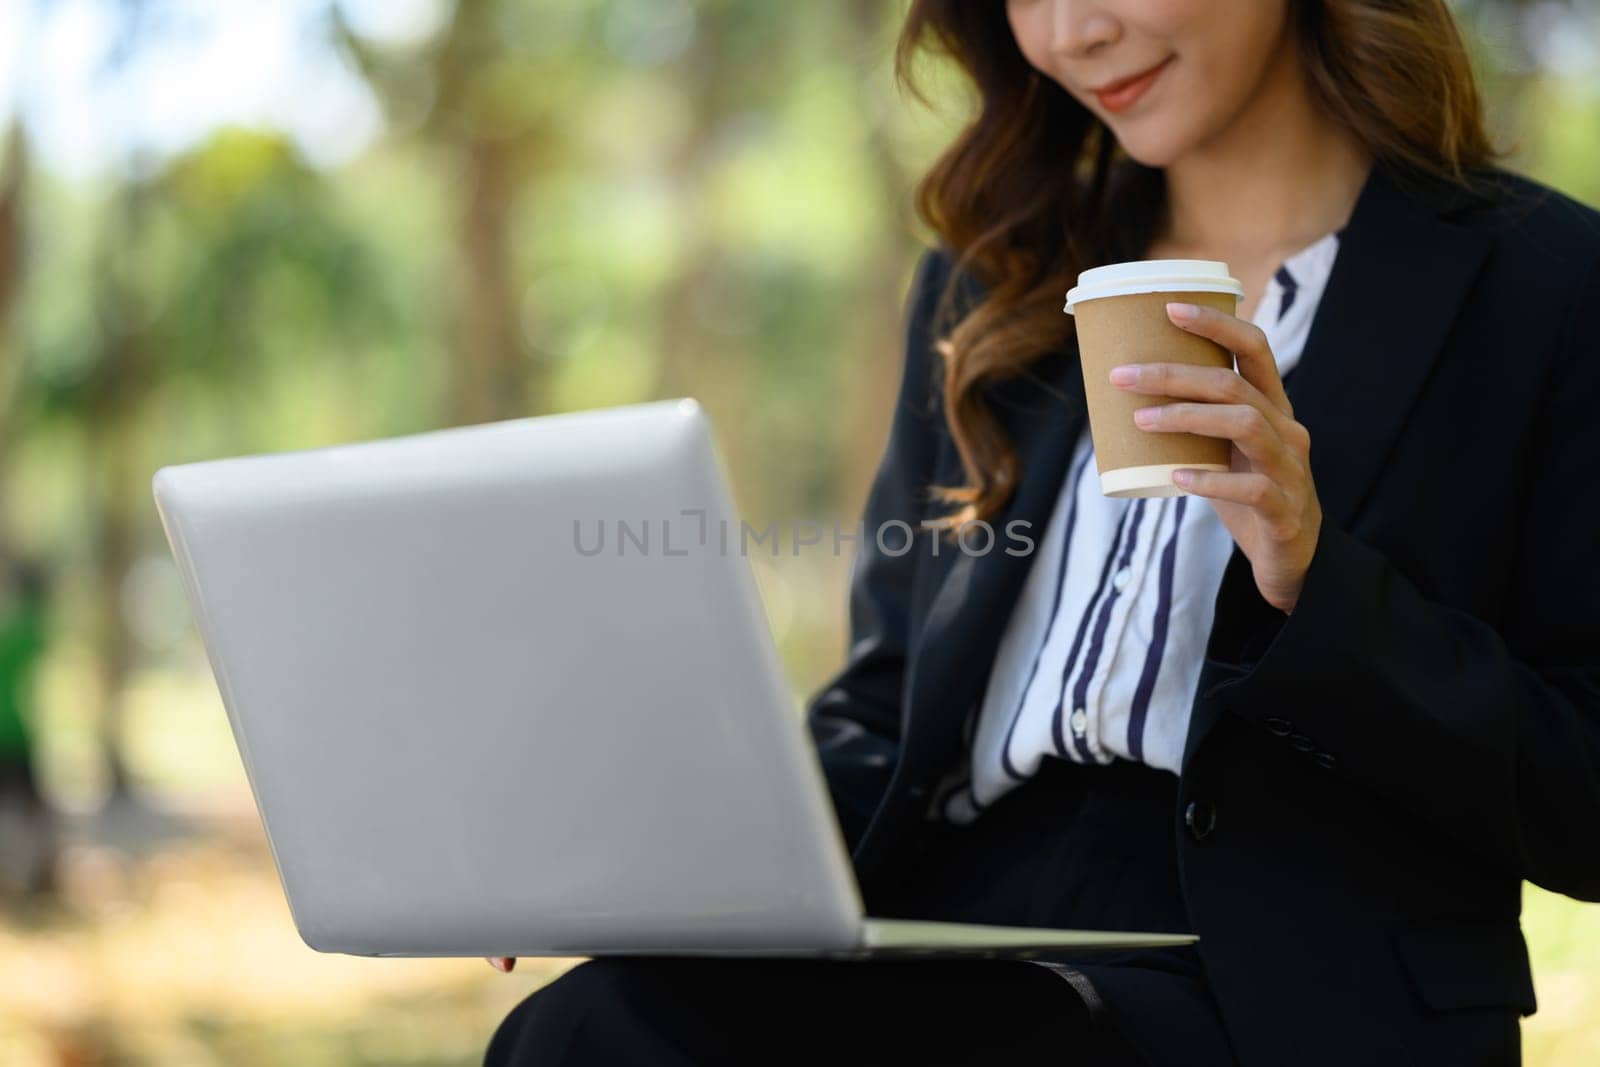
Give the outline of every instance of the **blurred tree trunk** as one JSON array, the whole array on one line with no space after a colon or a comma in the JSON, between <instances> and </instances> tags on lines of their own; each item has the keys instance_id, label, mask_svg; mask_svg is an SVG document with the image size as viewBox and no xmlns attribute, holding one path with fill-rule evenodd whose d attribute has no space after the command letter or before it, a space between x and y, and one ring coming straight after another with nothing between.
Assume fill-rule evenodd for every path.
<instances>
[{"instance_id":1,"label":"blurred tree trunk","mask_svg":"<svg viewBox=\"0 0 1600 1067\"><path fill-rule=\"evenodd\" d=\"M148 471L142 463L138 421L156 368L152 365L139 279L139 256L150 190L146 179L126 173L110 194L104 224L97 236L90 269L91 299L99 328L81 410L89 468L86 485L91 532L93 588L91 630L99 676L100 711L99 738L108 784L108 804L127 800L132 792L121 736L127 686L137 661L137 647L123 608L123 585L136 556L140 532L149 518ZM148 0L120 0L116 44L111 53L114 68L125 64L146 41Z\"/></svg>"},{"instance_id":2,"label":"blurred tree trunk","mask_svg":"<svg viewBox=\"0 0 1600 1067\"><path fill-rule=\"evenodd\" d=\"M539 100L514 98L496 79L505 72L502 30L497 18L507 6L502 0L458 0L447 26L422 59L427 73L423 77L407 58L390 55L353 34L334 5L329 8L336 36L391 114L409 110L418 80L431 81L437 91L418 132L424 145L439 156L445 172L454 175L456 238L442 265L453 278L453 337L441 414L448 424L468 424L519 416L544 409L548 394L547 369L533 360L524 336L521 298L512 251L513 210L531 175L532 145L549 150L537 112Z\"/></svg>"},{"instance_id":3,"label":"blurred tree trunk","mask_svg":"<svg viewBox=\"0 0 1600 1067\"><path fill-rule=\"evenodd\" d=\"M139 418L154 372L136 271L149 191L143 179L128 179L115 193L94 255L95 305L101 325L100 347L87 388L83 422L91 468L90 488L94 554L94 631L102 693L101 744L112 802L127 799L132 791L121 741L121 728L128 681L137 665L138 650L123 607L123 585L138 553L139 534L149 521L148 471L140 445Z\"/></svg>"},{"instance_id":4,"label":"blurred tree trunk","mask_svg":"<svg viewBox=\"0 0 1600 1067\"><path fill-rule=\"evenodd\" d=\"M505 113L503 95L485 81L502 51L494 18L499 4L494 0L460 0L435 62L439 98L425 133L456 162L460 190L458 251L462 282L457 309L457 350L451 363L448 417L453 424L474 423L526 415L543 407L546 385L536 380L522 328L520 302L511 255L512 210L526 174L526 159L532 131Z\"/></svg>"},{"instance_id":5,"label":"blurred tree trunk","mask_svg":"<svg viewBox=\"0 0 1600 1067\"><path fill-rule=\"evenodd\" d=\"M466 177L461 215L460 247L465 282L460 296L458 349L452 364L449 421L459 424L476 423L526 415L533 403L531 366L521 329L518 295L507 243L511 207L515 194L518 149L503 140L469 133L457 148Z\"/></svg>"}]
</instances>

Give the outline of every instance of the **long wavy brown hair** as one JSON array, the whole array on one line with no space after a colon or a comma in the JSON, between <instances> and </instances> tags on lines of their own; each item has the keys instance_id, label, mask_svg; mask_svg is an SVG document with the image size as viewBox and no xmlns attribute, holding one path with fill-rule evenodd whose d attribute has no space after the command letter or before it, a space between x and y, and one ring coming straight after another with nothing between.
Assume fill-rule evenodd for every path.
<instances>
[{"instance_id":1,"label":"long wavy brown hair","mask_svg":"<svg viewBox=\"0 0 1600 1067\"><path fill-rule=\"evenodd\" d=\"M952 61L978 91L976 114L915 187L915 210L952 251L956 259L935 314L932 337L944 364L944 415L965 471L966 485L929 487L934 500L956 510L928 522L949 532L1000 513L1021 479L1020 459L986 396L987 386L1025 373L1033 362L1073 341L1073 318L1062 311L1063 298L1081 270L1097 264L1143 258L1165 207L1165 173L1128 158L1105 123L1025 60L1012 33L1004 3L967 0L913 0L895 48L896 80L929 107L911 68L921 51ZM1314 99L1396 174L1446 183L1479 196L1486 168L1509 151L1491 144L1467 50L1444 0L1289 0L1290 16ZM956 309L956 283L963 274L981 283L986 295L971 308ZM1073 161L1065 181L1062 160Z\"/></svg>"}]
</instances>

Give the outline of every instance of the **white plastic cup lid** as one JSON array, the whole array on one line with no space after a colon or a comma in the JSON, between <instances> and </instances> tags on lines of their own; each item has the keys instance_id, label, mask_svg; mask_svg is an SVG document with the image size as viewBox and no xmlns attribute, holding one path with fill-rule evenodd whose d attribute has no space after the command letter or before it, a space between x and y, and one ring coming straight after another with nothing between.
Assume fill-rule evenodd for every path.
<instances>
[{"instance_id":1,"label":"white plastic cup lid","mask_svg":"<svg viewBox=\"0 0 1600 1067\"><path fill-rule=\"evenodd\" d=\"M1242 299L1244 290L1240 282L1230 275L1226 262L1188 259L1160 259L1133 261L1096 267L1079 273L1078 284L1067 292L1064 312L1073 314L1075 304L1094 299L1151 292L1184 291L1230 293Z\"/></svg>"}]
</instances>

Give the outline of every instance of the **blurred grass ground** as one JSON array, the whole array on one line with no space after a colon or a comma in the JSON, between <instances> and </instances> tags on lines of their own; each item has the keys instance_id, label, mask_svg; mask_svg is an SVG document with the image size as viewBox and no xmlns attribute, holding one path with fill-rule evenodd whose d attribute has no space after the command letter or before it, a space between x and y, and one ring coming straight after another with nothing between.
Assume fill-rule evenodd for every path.
<instances>
[{"instance_id":1,"label":"blurred grass ground","mask_svg":"<svg viewBox=\"0 0 1600 1067\"><path fill-rule=\"evenodd\" d=\"M130 850L89 840L80 828L63 855L61 903L10 916L0 931L0 1061L6 1067L146 1064L167 1067L298 1065L476 1065L497 1022L527 992L574 964L574 960L524 960L511 977L496 973L482 960L375 960L313 953L294 930L252 808L214 812L169 824L182 834Z\"/></svg>"},{"instance_id":2,"label":"blurred grass ground","mask_svg":"<svg viewBox=\"0 0 1600 1067\"><path fill-rule=\"evenodd\" d=\"M92 1065L364 1067L368 1065L476 1065L496 1024L518 1000L578 961L523 960L511 977L494 972L481 960L372 960L318 954L303 946L292 926L264 841L247 805L169 819L161 836L111 831L145 841L132 850L92 840L101 833L80 822L64 858L62 904L6 919L0 926L0 1060L7 1067L88 1067ZM1525 1062L1535 1067L1600 1064L1600 910L1528 887L1524 925L1532 948L1540 1010L1524 1023Z\"/></svg>"}]
</instances>

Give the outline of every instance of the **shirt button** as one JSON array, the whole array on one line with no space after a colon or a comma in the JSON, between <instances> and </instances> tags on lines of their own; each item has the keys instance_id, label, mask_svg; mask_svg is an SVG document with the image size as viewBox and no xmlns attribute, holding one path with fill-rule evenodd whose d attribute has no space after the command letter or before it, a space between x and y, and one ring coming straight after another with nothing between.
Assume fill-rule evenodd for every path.
<instances>
[{"instance_id":1,"label":"shirt button","mask_svg":"<svg viewBox=\"0 0 1600 1067\"><path fill-rule=\"evenodd\" d=\"M1129 567L1123 566L1116 571L1113 577L1113 585L1119 591L1123 590L1126 586L1131 577L1131 571Z\"/></svg>"},{"instance_id":2,"label":"shirt button","mask_svg":"<svg viewBox=\"0 0 1600 1067\"><path fill-rule=\"evenodd\" d=\"M1070 717L1070 725L1075 735L1082 736L1086 733L1087 718L1086 711L1082 706L1073 711Z\"/></svg>"}]
</instances>

